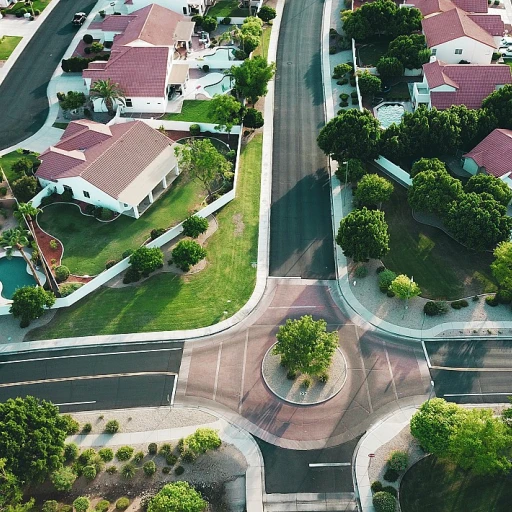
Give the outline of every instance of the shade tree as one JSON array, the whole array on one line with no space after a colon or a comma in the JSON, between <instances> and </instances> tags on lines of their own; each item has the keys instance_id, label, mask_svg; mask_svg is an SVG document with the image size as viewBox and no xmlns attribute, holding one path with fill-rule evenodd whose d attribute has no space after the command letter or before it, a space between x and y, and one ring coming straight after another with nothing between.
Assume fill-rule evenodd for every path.
<instances>
[{"instance_id":1,"label":"shade tree","mask_svg":"<svg viewBox=\"0 0 512 512\"><path fill-rule=\"evenodd\" d=\"M12 297L12 303L9 311L16 318L20 318L20 327L27 327L31 321L40 317L44 314L45 310L53 306L56 299L53 292L44 290L42 287L28 286L17 288Z\"/></svg>"},{"instance_id":2,"label":"shade tree","mask_svg":"<svg viewBox=\"0 0 512 512\"><path fill-rule=\"evenodd\" d=\"M464 187L464 192L469 193L474 192L478 194L487 193L491 195L495 200L504 206L507 207L512 199L512 191L506 183L492 175L481 173L473 176L468 180Z\"/></svg>"},{"instance_id":3,"label":"shade tree","mask_svg":"<svg viewBox=\"0 0 512 512\"><path fill-rule=\"evenodd\" d=\"M381 91L382 85L380 78L366 71L362 72L358 72L358 81L360 90L362 95L372 97L380 91Z\"/></svg>"},{"instance_id":4,"label":"shade tree","mask_svg":"<svg viewBox=\"0 0 512 512\"><path fill-rule=\"evenodd\" d=\"M492 273L502 289L508 290L512 290L512 242L507 240L499 243L496 247L493 252L495 258L491 266Z\"/></svg>"},{"instance_id":5,"label":"shade tree","mask_svg":"<svg viewBox=\"0 0 512 512\"><path fill-rule=\"evenodd\" d=\"M149 501L148 512L203 512L207 506L207 502L202 498L201 494L192 487L188 482L182 481L167 484Z\"/></svg>"},{"instance_id":6,"label":"shade tree","mask_svg":"<svg viewBox=\"0 0 512 512\"><path fill-rule=\"evenodd\" d=\"M420 295L421 290L418 284L411 278L406 275L402 274L396 277L390 284L389 289L398 297L405 300Z\"/></svg>"},{"instance_id":7,"label":"shade tree","mask_svg":"<svg viewBox=\"0 0 512 512\"><path fill-rule=\"evenodd\" d=\"M209 108L209 112L213 121L217 123L216 130L224 131L228 133L228 140L233 127L234 126L240 124L243 116L243 111L241 103L237 101L234 97L229 94L216 94L208 104Z\"/></svg>"},{"instance_id":8,"label":"shade tree","mask_svg":"<svg viewBox=\"0 0 512 512\"><path fill-rule=\"evenodd\" d=\"M402 63L398 58L392 56L390 57L384 56L379 59L376 65L379 76L383 79L387 79L393 77L398 77L403 75L404 71L404 67Z\"/></svg>"},{"instance_id":9,"label":"shade tree","mask_svg":"<svg viewBox=\"0 0 512 512\"><path fill-rule=\"evenodd\" d=\"M410 34L406 35L400 35L390 42L387 50L386 57L393 57L399 60L405 68L412 69L422 68L420 67L429 61L430 57L430 50L426 48L426 41L424 36L419 34Z\"/></svg>"},{"instance_id":10,"label":"shade tree","mask_svg":"<svg viewBox=\"0 0 512 512\"><path fill-rule=\"evenodd\" d=\"M383 202L387 201L391 198L394 188L393 184L388 180L375 174L367 174L361 178L354 194L358 205L370 207L375 206L381 208Z\"/></svg>"},{"instance_id":11,"label":"shade tree","mask_svg":"<svg viewBox=\"0 0 512 512\"><path fill-rule=\"evenodd\" d=\"M437 158L419 158L412 166L410 173L410 177L413 178L421 172L429 171L438 172L447 172L446 165L442 161Z\"/></svg>"},{"instance_id":12,"label":"shade tree","mask_svg":"<svg viewBox=\"0 0 512 512\"><path fill-rule=\"evenodd\" d=\"M253 58L246 60L239 66L232 66L228 72L234 77L234 89L239 98L246 98L253 106L259 98L266 95L268 91L268 83L273 77L275 73L275 63L268 63L264 57L257 56Z\"/></svg>"}]
</instances>

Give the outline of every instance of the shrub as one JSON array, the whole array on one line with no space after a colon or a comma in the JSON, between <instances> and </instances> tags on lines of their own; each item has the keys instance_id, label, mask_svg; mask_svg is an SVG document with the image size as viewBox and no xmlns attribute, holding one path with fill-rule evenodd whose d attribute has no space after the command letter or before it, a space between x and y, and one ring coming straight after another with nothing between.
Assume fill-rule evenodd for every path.
<instances>
[{"instance_id":1,"label":"shrub","mask_svg":"<svg viewBox=\"0 0 512 512\"><path fill-rule=\"evenodd\" d=\"M130 502L129 498L125 497L121 497L116 501L116 505L115 505L117 510L124 510L129 507Z\"/></svg>"},{"instance_id":2,"label":"shrub","mask_svg":"<svg viewBox=\"0 0 512 512\"><path fill-rule=\"evenodd\" d=\"M374 494L373 499L373 504L376 512L395 512L396 506L396 501L395 497L388 493L380 491Z\"/></svg>"},{"instance_id":3,"label":"shrub","mask_svg":"<svg viewBox=\"0 0 512 512\"><path fill-rule=\"evenodd\" d=\"M350 95L352 97L350 98L356 99L358 98L357 91L352 91Z\"/></svg>"},{"instance_id":4,"label":"shrub","mask_svg":"<svg viewBox=\"0 0 512 512\"><path fill-rule=\"evenodd\" d=\"M183 234L192 238L197 238L201 234L207 231L208 227L208 222L205 218L194 215L187 218L182 224L183 228Z\"/></svg>"},{"instance_id":5,"label":"shrub","mask_svg":"<svg viewBox=\"0 0 512 512\"><path fill-rule=\"evenodd\" d=\"M103 51L104 47L102 43L98 42L93 42L90 48L93 53L99 53Z\"/></svg>"},{"instance_id":6,"label":"shrub","mask_svg":"<svg viewBox=\"0 0 512 512\"><path fill-rule=\"evenodd\" d=\"M180 454L182 454L185 450L186 449L185 440L184 438L180 438L177 444L177 449Z\"/></svg>"},{"instance_id":7,"label":"shrub","mask_svg":"<svg viewBox=\"0 0 512 512\"><path fill-rule=\"evenodd\" d=\"M75 420L72 416L68 414L65 414L60 417L64 420L65 424L64 428L66 432L67 435L73 435L78 433L80 428L79 422Z\"/></svg>"},{"instance_id":8,"label":"shrub","mask_svg":"<svg viewBox=\"0 0 512 512\"><path fill-rule=\"evenodd\" d=\"M145 475L150 476L154 475L156 471L156 465L154 461L147 461L143 466L143 470L145 474Z\"/></svg>"},{"instance_id":9,"label":"shrub","mask_svg":"<svg viewBox=\"0 0 512 512\"><path fill-rule=\"evenodd\" d=\"M170 472L171 468L167 466L164 466L162 469L162 471L164 474L168 474Z\"/></svg>"},{"instance_id":10,"label":"shrub","mask_svg":"<svg viewBox=\"0 0 512 512\"><path fill-rule=\"evenodd\" d=\"M136 453L135 454L133 457L133 462L137 464L141 462L142 461L144 457L144 453L141 451L140 451Z\"/></svg>"},{"instance_id":11,"label":"shrub","mask_svg":"<svg viewBox=\"0 0 512 512\"><path fill-rule=\"evenodd\" d=\"M5 195L6 197L7 191L7 187L3 187L5 186L1 187L0 188L0 196L4 197Z\"/></svg>"},{"instance_id":12,"label":"shrub","mask_svg":"<svg viewBox=\"0 0 512 512\"><path fill-rule=\"evenodd\" d=\"M94 465L89 465L84 467L82 471L82 475L88 480L93 480L96 476L97 473Z\"/></svg>"},{"instance_id":13,"label":"shrub","mask_svg":"<svg viewBox=\"0 0 512 512\"><path fill-rule=\"evenodd\" d=\"M374 494L375 493L382 491L383 487L382 483L379 481L374 481L371 485L371 490Z\"/></svg>"},{"instance_id":14,"label":"shrub","mask_svg":"<svg viewBox=\"0 0 512 512\"><path fill-rule=\"evenodd\" d=\"M391 468L388 468L385 473L383 479L389 482L394 482L398 479L399 475L398 471L395 470Z\"/></svg>"},{"instance_id":15,"label":"shrub","mask_svg":"<svg viewBox=\"0 0 512 512\"><path fill-rule=\"evenodd\" d=\"M213 429L209 428L198 428L194 433L186 438L185 442L190 449L196 453L204 453L209 450L218 449L222 443L217 431Z\"/></svg>"},{"instance_id":16,"label":"shrub","mask_svg":"<svg viewBox=\"0 0 512 512\"><path fill-rule=\"evenodd\" d=\"M392 469L399 472L403 471L407 468L408 462L408 454L403 451L393 451L388 459L388 466Z\"/></svg>"},{"instance_id":17,"label":"shrub","mask_svg":"<svg viewBox=\"0 0 512 512\"><path fill-rule=\"evenodd\" d=\"M231 19L230 17L226 17L222 19L221 24L226 25L230 25L231 23Z\"/></svg>"},{"instance_id":18,"label":"shrub","mask_svg":"<svg viewBox=\"0 0 512 512\"><path fill-rule=\"evenodd\" d=\"M106 471L107 473L112 475L113 474L117 473L117 467L114 465L112 465L108 467L107 466Z\"/></svg>"},{"instance_id":19,"label":"shrub","mask_svg":"<svg viewBox=\"0 0 512 512\"><path fill-rule=\"evenodd\" d=\"M236 60L243 60L247 59L248 55L244 50L240 49L236 49L233 53Z\"/></svg>"},{"instance_id":20,"label":"shrub","mask_svg":"<svg viewBox=\"0 0 512 512\"><path fill-rule=\"evenodd\" d=\"M497 299L496 296L497 295L489 295L491 296L486 296L485 300L486 304L492 307L494 307L498 305L499 304Z\"/></svg>"},{"instance_id":21,"label":"shrub","mask_svg":"<svg viewBox=\"0 0 512 512\"><path fill-rule=\"evenodd\" d=\"M85 34L82 39L84 43L89 45L92 44L93 40L93 36L89 34Z\"/></svg>"},{"instance_id":22,"label":"shrub","mask_svg":"<svg viewBox=\"0 0 512 512\"><path fill-rule=\"evenodd\" d=\"M395 296L395 292L392 290L388 289L386 293L386 295L390 298L396 297Z\"/></svg>"},{"instance_id":23,"label":"shrub","mask_svg":"<svg viewBox=\"0 0 512 512\"><path fill-rule=\"evenodd\" d=\"M125 275L123 279L123 283L126 284L139 281L141 278L141 273L133 268L134 267L129 267L125 273Z\"/></svg>"},{"instance_id":24,"label":"shrub","mask_svg":"<svg viewBox=\"0 0 512 512\"><path fill-rule=\"evenodd\" d=\"M398 492L396 488L391 486L386 486L382 488L382 491L390 494L396 498L398 496Z\"/></svg>"},{"instance_id":25,"label":"shrub","mask_svg":"<svg viewBox=\"0 0 512 512\"><path fill-rule=\"evenodd\" d=\"M75 460L77 458L78 454L78 448L76 444L74 443L69 443L64 446L64 458L66 462L70 462Z\"/></svg>"},{"instance_id":26,"label":"shrub","mask_svg":"<svg viewBox=\"0 0 512 512\"><path fill-rule=\"evenodd\" d=\"M332 74L333 79L342 79L350 70L351 72L351 67L349 64L345 63L341 63L341 64L336 65L333 70L333 76Z\"/></svg>"},{"instance_id":27,"label":"shrub","mask_svg":"<svg viewBox=\"0 0 512 512\"><path fill-rule=\"evenodd\" d=\"M50 247L52 250L56 250L58 247L58 243L55 239L51 239L49 243Z\"/></svg>"},{"instance_id":28,"label":"shrub","mask_svg":"<svg viewBox=\"0 0 512 512\"><path fill-rule=\"evenodd\" d=\"M114 452L111 448L105 447L106 448L101 448L98 453L101 460L105 462L109 462L113 460L114 456Z\"/></svg>"},{"instance_id":29,"label":"shrub","mask_svg":"<svg viewBox=\"0 0 512 512\"><path fill-rule=\"evenodd\" d=\"M98 512L107 512L108 508L110 507L110 503L108 500L102 499L96 504L95 509Z\"/></svg>"},{"instance_id":30,"label":"shrub","mask_svg":"<svg viewBox=\"0 0 512 512\"><path fill-rule=\"evenodd\" d=\"M68 267L64 265L59 265L55 270L55 276L58 283L65 281L69 276L70 272Z\"/></svg>"},{"instance_id":31,"label":"shrub","mask_svg":"<svg viewBox=\"0 0 512 512\"><path fill-rule=\"evenodd\" d=\"M106 423L105 428L105 432L107 433L114 434L118 432L120 427L119 422L116 420L111 420Z\"/></svg>"},{"instance_id":32,"label":"shrub","mask_svg":"<svg viewBox=\"0 0 512 512\"><path fill-rule=\"evenodd\" d=\"M301 384L302 387L306 389L308 389L311 385L311 379L309 378L305 378Z\"/></svg>"},{"instance_id":33,"label":"shrub","mask_svg":"<svg viewBox=\"0 0 512 512\"><path fill-rule=\"evenodd\" d=\"M329 374L326 372L324 372L320 374L319 373L318 378L319 382L323 383L327 383L329 379Z\"/></svg>"},{"instance_id":34,"label":"shrub","mask_svg":"<svg viewBox=\"0 0 512 512\"><path fill-rule=\"evenodd\" d=\"M40 15L40 10L36 9L34 11L34 15L36 16Z\"/></svg>"},{"instance_id":35,"label":"shrub","mask_svg":"<svg viewBox=\"0 0 512 512\"><path fill-rule=\"evenodd\" d=\"M185 471L184 467L182 466L177 466L174 471L175 475L178 476L182 475Z\"/></svg>"},{"instance_id":36,"label":"shrub","mask_svg":"<svg viewBox=\"0 0 512 512\"><path fill-rule=\"evenodd\" d=\"M78 463L80 466L84 466L92 464L93 461L96 454L96 451L92 448L87 448L81 453L80 454L78 458Z\"/></svg>"},{"instance_id":37,"label":"shrub","mask_svg":"<svg viewBox=\"0 0 512 512\"><path fill-rule=\"evenodd\" d=\"M124 259L130 256L134 253L133 249L126 249L122 254L122 258Z\"/></svg>"},{"instance_id":38,"label":"shrub","mask_svg":"<svg viewBox=\"0 0 512 512\"><path fill-rule=\"evenodd\" d=\"M498 52L493 52L492 55L492 60L498 60L502 57L500 53ZM488 0L489 5L491 2L492 1Z\"/></svg>"},{"instance_id":39,"label":"shrub","mask_svg":"<svg viewBox=\"0 0 512 512\"><path fill-rule=\"evenodd\" d=\"M341 93L339 96L342 101L347 101L349 97L349 94L345 93Z\"/></svg>"},{"instance_id":40,"label":"shrub","mask_svg":"<svg viewBox=\"0 0 512 512\"><path fill-rule=\"evenodd\" d=\"M288 380L295 380L297 376L297 372L293 370L288 370L287 374L286 376Z\"/></svg>"},{"instance_id":41,"label":"shrub","mask_svg":"<svg viewBox=\"0 0 512 512\"><path fill-rule=\"evenodd\" d=\"M92 427L91 423L86 423L82 428L82 433L84 434L88 434L92 431Z\"/></svg>"},{"instance_id":42,"label":"shrub","mask_svg":"<svg viewBox=\"0 0 512 512\"><path fill-rule=\"evenodd\" d=\"M157 247L152 248L143 246L136 249L130 257L129 262L134 270L146 277L155 270L163 266L163 254L161 249Z\"/></svg>"},{"instance_id":43,"label":"shrub","mask_svg":"<svg viewBox=\"0 0 512 512\"><path fill-rule=\"evenodd\" d=\"M496 300L501 304L510 304L512 301L512 291L503 289L499 290L496 294Z\"/></svg>"},{"instance_id":44,"label":"shrub","mask_svg":"<svg viewBox=\"0 0 512 512\"><path fill-rule=\"evenodd\" d=\"M86 55L90 55L92 51L91 47L89 46L88 46L84 48L84 52Z\"/></svg>"},{"instance_id":45,"label":"shrub","mask_svg":"<svg viewBox=\"0 0 512 512\"><path fill-rule=\"evenodd\" d=\"M205 63L202 67L202 70L207 73L208 71L209 73L210 67L210 66L206 64ZM213 40L212 41L213 43Z\"/></svg>"},{"instance_id":46,"label":"shrub","mask_svg":"<svg viewBox=\"0 0 512 512\"><path fill-rule=\"evenodd\" d=\"M189 128L190 134L192 136L196 136L200 134L201 133L201 129L199 124L191 124Z\"/></svg>"},{"instance_id":47,"label":"shrub","mask_svg":"<svg viewBox=\"0 0 512 512\"><path fill-rule=\"evenodd\" d=\"M198 263L206 257L206 250L196 242L192 240L181 240L175 246L171 253L174 264L183 271L186 272L190 270L190 268Z\"/></svg>"},{"instance_id":48,"label":"shrub","mask_svg":"<svg viewBox=\"0 0 512 512\"><path fill-rule=\"evenodd\" d=\"M156 228L151 230L150 235L151 240L154 240L166 232L166 229L164 228Z\"/></svg>"},{"instance_id":49,"label":"shrub","mask_svg":"<svg viewBox=\"0 0 512 512\"><path fill-rule=\"evenodd\" d=\"M178 458L177 456L171 453L169 453L165 455L166 463L167 464L170 466L172 466L177 463Z\"/></svg>"},{"instance_id":50,"label":"shrub","mask_svg":"<svg viewBox=\"0 0 512 512\"><path fill-rule=\"evenodd\" d=\"M448 308L446 302L440 301L428 301L423 307L424 313L428 316L436 316L444 314L448 311Z\"/></svg>"},{"instance_id":51,"label":"shrub","mask_svg":"<svg viewBox=\"0 0 512 512\"><path fill-rule=\"evenodd\" d=\"M107 208L100 208L99 211L99 218L104 221L107 221L112 220L115 214L113 211Z\"/></svg>"},{"instance_id":52,"label":"shrub","mask_svg":"<svg viewBox=\"0 0 512 512\"><path fill-rule=\"evenodd\" d=\"M116 458L120 461L127 461L132 457L134 450L134 448L130 446L122 446L117 450L116 454Z\"/></svg>"},{"instance_id":53,"label":"shrub","mask_svg":"<svg viewBox=\"0 0 512 512\"><path fill-rule=\"evenodd\" d=\"M382 292L383 291L387 291L392 282L394 281L397 276L394 272L388 269L386 269L379 273L379 286Z\"/></svg>"},{"instance_id":54,"label":"shrub","mask_svg":"<svg viewBox=\"0 0 512 512\"><path fill-rule=\"evenodd\" d=\"M42 507L42 512L57 512L58 508L58 502L54 500L47 500L49 501L45 501Z\"/></svg>"},{"instance_id":55,"label":"shrub","mask_svg":"<svg viewBox=\"0 0 512 512\"><path fill-rule=\"evenodd\" d=\"M105 265L105 267L107 270L111 268L117 264L119 262L116 260L108 260Z\"/></svg>"},{"instance_id":56,"label":"shrub","mask_svg":"<svg viewBox=\"0 0 512 512\"><path fill-rule=\"evenodd\" d=\"M105 10L100 10L99 13L102 18L105 18L106 14Z\"/></svg>"},{"instance_id":57,"label":"shrub","mask_svg":"<svg viewBox=\"0 0 512 512\"><path fill-rule=\"evenodd\" d=\"M157 444L155 443L150 443L148 446L148 452L150 455L154 455L157 453L158 449Z\"/></svg>"},{"instance_id":58,"label":"shrub","mask_svg":"<svg viewBox=\"0 0 512 512\"><path fill-rule=\"evenodd\" d=\"M186 449L182 454L181 457L184 462L186 462L190 463L194 462L196 458L196 454L191 450L190 449Z\"/></svg>"},{"instance_id":59,"label":"shrub","mask_svg":"<svg viewBox=\"0 0 512 512\"><path fill-rule=\"evenodd\" d=\"M74 509L78 512L87 512L88 509L90 505L90 500L86 497L78 497L73 501L73 505Z\"/></svg>"},{"instance_id":60,"label":"shrub","mask_svg":"<svg viewBox=\"0 0 512 512\"><path fill-rule=\"evenodd\" d=\"M59 286L59 290L62 297L65 297L71 294L83 285L85 283L79 283L76 282L72 283L66 283Z\"/></svg>"},{"instance_id":61,"label":"shrub","mask_svg":"<svg viewBox=\"0 0 512 512\"><path fill-rule=\"evenodd\" d=\"M70 505L65 505L67 504L63 505L59 508L59 512L73 512L73 507Z\"/></svg>"},{"instance_id":62,"label":"shrub","mask_svg":"<svg viewBox=\"0 0 512 512\"><path fill-rule=\"evenodd\" d=\"M361 265L356 268L355 275L358 278L363 278L367 276L368 274L368 270L366 266L362 265Z\"/></svg>"},{"instance_id":63,"label":"shrub","mask_svg":"<svg viewBox=\"0 0 512 512\"><path fill-rule=\"evenodd\" d=\"M161 447L159 451L159 454L165 457L169 454L173 453L172 452L172 445L168 443L164 443Z\"/></svg>"},{"instance_id":64,"label":"shrub","mask_svg":"<svg viewBox=\"0 0 512 512\"><path fill-rule=\"evenodd\" d=\"M69 467L64 466L60 469L54 472L49 476L56 490L61 491L69 491L72 487L77 477L76 473Z\"/></svg>"},{"instance_id":65,"label":"shrub","mask_svg":"<svg viewBox=\"0 0 512 512\"><path fill-rule=\"evenodd\" d=\"M121 469L121 473L124 478L129 479L133 478L134 477L136 473L136 469L135 465L131 463L126 463L128 464L123 465Z\"/></svg>"}]
</instances>

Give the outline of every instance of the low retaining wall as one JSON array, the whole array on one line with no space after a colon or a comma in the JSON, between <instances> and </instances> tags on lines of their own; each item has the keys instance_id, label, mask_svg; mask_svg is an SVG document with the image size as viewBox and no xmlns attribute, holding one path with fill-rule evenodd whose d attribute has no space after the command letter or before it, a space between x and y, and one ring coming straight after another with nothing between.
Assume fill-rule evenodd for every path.
<instances>
[{"instance_id":1,"label":"low retaining wall","mask_svg":"<svg viewBox=\"0 0 512 512\"><path fill-rule=\"evenodd\" d=\"M409 174L400 167L382 156L380 156L374 160L375 164L383 171L404 186L404 187L409 188L412 184L412 180Z\"/></svg>"}]
</instances>

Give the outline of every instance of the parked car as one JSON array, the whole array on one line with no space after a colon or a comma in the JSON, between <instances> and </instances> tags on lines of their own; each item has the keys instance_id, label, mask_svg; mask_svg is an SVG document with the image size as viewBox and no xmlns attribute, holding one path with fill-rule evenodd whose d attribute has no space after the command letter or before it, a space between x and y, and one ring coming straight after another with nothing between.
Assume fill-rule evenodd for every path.
<instances>
[{"instance_id":1,"label":"parked car","mask_svg":"<svg viewBox=\"0 0 512 512\"><path fill-rule=\"evenodd\" d=\"M503 37L500 41L500 48L507 48L512 46L512 37Z\"/></svg>"},{"instance_id":2,"label":"parked car","mask_svg":"<svg viewBox=\"0 0 512 512\"><path fill-rule=\"evenodd\" d=\"M77 12L76 14L75 12L72 22L72 24L76 26L82 26L85 21L87 16L86 15L84 12Z\"/></svg>"},{"instance_id":3,"label":"parked car","mask_svg":"<svg viewBox=\"0 0 512 512\"><path fill-rule=\"evenodd\" d=\"M512 58L512 47L508 47L510 48L500 48L499 51L502 57L511 58Z\"/></svg>"}]
</instances>

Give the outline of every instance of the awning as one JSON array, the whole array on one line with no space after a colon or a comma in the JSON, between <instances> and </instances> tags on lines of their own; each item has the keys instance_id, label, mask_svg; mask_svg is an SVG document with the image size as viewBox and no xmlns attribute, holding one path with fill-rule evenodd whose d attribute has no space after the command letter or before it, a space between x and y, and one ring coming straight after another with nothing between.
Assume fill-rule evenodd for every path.
<instances>
[{"instance_id":1,"label":"awning","mask_svg":"<svg viewBox=\"0 0 512 512\"><path fill-rule=\"evenodd\" d=\"M188 77L189 68L189 64L185 63L181 63L173 62L170 74L168 81L168 84L173 85L181 85L185 83Z\"/></svg>"},{"instance_id":2,"label":"awning","mask_svg":"<svg viewBox=\"0 0 512 512\"><path fill-rule=\"evenodd\" d=\"M195 22L179 21L176 26L174 37L178 42L183 41L187 41L191 40L194 30Z\"/></svg>"}]
</instances>

